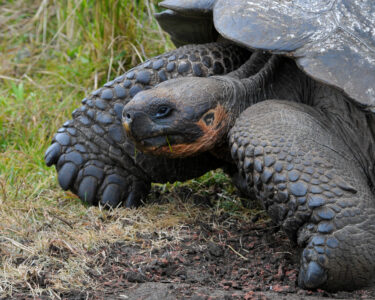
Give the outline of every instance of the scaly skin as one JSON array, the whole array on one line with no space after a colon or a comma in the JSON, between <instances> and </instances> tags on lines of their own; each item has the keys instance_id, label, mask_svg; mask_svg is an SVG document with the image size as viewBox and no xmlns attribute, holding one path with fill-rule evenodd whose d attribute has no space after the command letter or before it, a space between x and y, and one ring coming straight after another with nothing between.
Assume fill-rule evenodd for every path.
<instances>
[{"instance_id":1,"label":"scaly skin","mask_svg":"<svg viewBox=\"0 0 375 300\"><path fill-rule=\"evenodd\" d=\"M292 60L256 52L240 69L226 76L203 78L183 78L163 83L151 90L140 93L125 106L123 116L127 130L139 146L152 153L167 156L185 155L185 149L194 154L206 151L224 156L223 140L227 133L232 158L238 169L237 181L244 191L254 194L259 198L275 223L280 225L292 240L302 248L299 284L303 288L354 289L370 283L375 273L375 197L374 193L375 117L362 111L355 103L340 91L315 81L303 74ZM169 146L165 145L164 135L169 137ZM199 82L201 88L195 89ZM200 147L203 140L205 147Z\"/></svg>"},{"instance_id":2,"label":"scaly skin","mask_svg":"<svg viewBox=\"0 0 375 300\"><path fill-rule=\"evenodd\" d=\"M144 89L148 89L161 82L172 78L196 76L208 76L227 73L239 67L249 56L248 51L237 46L226 43L212 43L203 45L189 45L151 59L136 67L112 81L107 83L82 101L83 106L73 112L73 119L66 122L54 137L52 143L45 155L46 164L50 166L55 164L58 174L59 183L64 190L70 190L78 195L83 201L94 205L99 203L112 207L122 204L128 207L139 205L141 199L148 193L151 182L161 182L184 180L202 175L209 170L222 166L222 162L205 153L197 157L185 159L161 159L137 153L133 145L125 136L121 123L121 116L123 107L135 94Z\"/></svg>"},{"instance_id":3,"label":"scaly skin","mask_svg":"<svg viewBox=\"0 0 375 300\"><path fill-rule=\"evenodd\" d=\"M303 104L269 100L251 107L241 114L230 134L232 155L246 179L248 185L252 187L275 223L279 224L289 236L303 248L299 278L299 285L306 288L349 289L365 285L374 274L375 262L373 255L375 248L375 199L361 165L340 136L328 127L329 122L319 110Z\"/></svg>"}]
</instances>

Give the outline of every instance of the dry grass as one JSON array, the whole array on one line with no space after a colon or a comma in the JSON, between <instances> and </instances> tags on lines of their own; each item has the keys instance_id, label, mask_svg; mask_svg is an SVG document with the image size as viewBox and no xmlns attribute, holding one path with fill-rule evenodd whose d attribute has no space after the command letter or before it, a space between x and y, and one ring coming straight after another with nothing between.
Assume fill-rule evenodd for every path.
<instances>
[{"instance_id":1,"label":"dry grass","mask_svg":"<svg viewBox=\"0 0 375 300\"><path fill-rule=\"evenodd\" d=\"M89 286L95 290L95 283L86 271L93 268L94 257L89 252L118 241L142 245L146 252L170 242L162 236L171 236L175 242L181 238L181 228L199 220L208 220L211 214L219 214L224 208L234 213L244 210L232 198L233 189L222 173L210 173L200 180L184 184L190 189L209 190L216 180L227 195L211 209L198 208L191 200L181 199L172 192L183 184L161 186L157 188L173 191L164 195L165 204L151 204L136 210L121 209L109 211L96 207L84 207L73 194L64 192L58 187L55 170L44 165L43 155L54 133L78 105L85 94L146 58L171 49L172 45L153 19L152 14L156 8L154 3L149 1L121 0L92 1L86 0L16 0L11 1L0 1L0 258L0 295L5 298L19 293L33 297L44 295L57 299L64 291L81 290ZM161 238L150 240L141 237L151 233ZM100 265L94 267L100 274ZM244 217L250 212L245 211Z\"/></svg>"}]
</instances>

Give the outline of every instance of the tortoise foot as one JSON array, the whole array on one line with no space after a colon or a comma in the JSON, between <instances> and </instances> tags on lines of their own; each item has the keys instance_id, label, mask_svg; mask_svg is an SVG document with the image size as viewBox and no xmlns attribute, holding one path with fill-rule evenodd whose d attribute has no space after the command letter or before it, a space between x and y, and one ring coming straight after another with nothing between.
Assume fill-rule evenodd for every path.
<instances>
[{"instance_id":1,"label":"tortoise foot","mask_svg":"<svg viewBox=\"0 0 375 300\"><path fill-rule=\"evenodd\" d=\"M122 205L129 207L136 207L140 205L142 199L148 192L150 188L150 182L141 180L123 168L119 167L117 163L99 153L99 149L80 132L74 128L72 122L67 122L58 132L54 138L52 144L47 150L45 156L45 161L48 166L55 164L58 174L58 181L61 187L65 190L69 190L78 195L82 201L91 205L101 205L112 208Z\"/></svg>"}]
</instances>

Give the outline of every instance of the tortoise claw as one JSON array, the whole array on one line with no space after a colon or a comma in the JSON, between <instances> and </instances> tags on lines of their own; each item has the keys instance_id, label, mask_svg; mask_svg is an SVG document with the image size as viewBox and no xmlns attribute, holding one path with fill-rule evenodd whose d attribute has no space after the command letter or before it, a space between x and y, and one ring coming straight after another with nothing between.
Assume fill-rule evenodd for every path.
<instances>
[{"instance_id":1,"label":"tortoise claw","mask_svg":"<svg viewBox=\"0 0 375 300\"><path fill-rule=\"evenodd\" d=\"M50 166L56 163L61 153L61 148L59 144L57 143L53 143L47 150L45 154L45 161L47 166Z\"/></svg>"},{"instance_id":2,"label":"tortoise claw","mask_svg":"<svg viewBox=\"0 0 375 300\"><path fill-rule=\"evenodd\" d=\"M96 178L92 177L93 176L88 176L83 179L80 184L77 195L78 195L81 200L92 205L93 204L96 197L96 192L98 183L97 182Z\"/></svg>"},{"instance_id":3,"label":"tortoise claw","mask_svg":"<svg viewBox=\"0 0 375 300\"><path fill-rule=\"evenodd\" d=\"M111 208L115 208L116 207L120 204L121 200L121 188L116 184L109 184L105 189L102 196L102 200L100 202L103 206L107 206Z\"/></svg>"},{"instance_id":4,"label":"tortoise claw","mask_svg":"<svg viewBox=\"0 0 375 300\"><path fill-rule=\"evenodd\" d=\"M134 180L136 181L133 181L133 185L129 194L125 202L125 207L130 208L132 208L137 207L141 205L141 201L148 193L150 189L150 184L138 180Z\"/></svg>"},{"instance_id":5,"label":"tortoise claw","mask_svg":"<svg viewBox=\"0 0 375 300\"><path fill-rule=\"evenodd\" d=\"M71 187L74 180L77 174L78 170L75 164L68 162L69 163L65 163L59 171L58 174L58 179L59 183L63 190L67 190Z\"/></svg>"},{"instance_id":6,"label":"tortoise claw","mask_svg":"<svg viewBox=\"0 0 375 300\"><path fill-rule=\"evenodd\" d=\"M135 191L131 191L128 196L125 203L125 207L127 208L131 208L139 206L140 199L137 196Z\"/></svg>"},{"instance_id":7,"label":"tortoise claw","mask_svg":"<svg viewBox=\"0 0 375 300\"><path fill-rule=\"evenodd\" d=\"M314 289L320 287L325 283L327 279L327 275L325 270L317 263L313 261L311 261L308 265L306 270L305 271L303 266L301 267L298 279L298 285L303 288Z\"/></svg>"}]
</instances>

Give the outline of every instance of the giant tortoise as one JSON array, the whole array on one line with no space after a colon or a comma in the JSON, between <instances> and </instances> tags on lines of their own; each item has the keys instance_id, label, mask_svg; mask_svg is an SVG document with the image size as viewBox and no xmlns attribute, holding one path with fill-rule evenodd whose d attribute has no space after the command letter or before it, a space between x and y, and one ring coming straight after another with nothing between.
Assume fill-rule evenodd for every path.
<instances>
[{"instance_id":1,"label":"giant tortoise","mask_svg":"<svg viewBox=\"0 0 375 300\"><path fill-rule=\"evenodd\" d=\"M47 165L56 164L60 185L65 189L70 189L91 204L101 203L113 207L123 203L127 206L137 205L141 197L148 192L150 182L181 180L197 176L210 169L223 167L232 174L238 173L237 185L261 199L273 220L281 225L291 238L303 248L299 285L309 288L319 287L351 289L366 284L373 275L375 262L372 257L374 200L374 87L374 5L370 0L358 2L339 0L335 1L261 0L254 1L194 0L186 1L169 0L162 3L168 10L156 16L159 22L177 45L198 44L227 40L233 42L183 47L175 51L152 59L110 82L83 100L83 106L73 113L73 120L67 121L54 137L51 147L46 152ZM172 80L161 84L157 89L136 93L168 79L184 76L207 76L225 74L238 68L249 56L239 45L255 52L244 66L225 77ZM124 123L130 136L142 151L165 156L161 158L135 152L133 145L123 133L120 122L123 106L137 93L136 97L124 112ZM136 126L140 114L146 127ZM168 131L173 126L180 126L175 132ZM144 109L137 117L137 108ZM144 137L154 129L152 136ZM185 117L181 127L181 116Z\"/></svg>"},{"instance_id":2,"label":"giant tortoise","mask_svg":"<svg viewBox=\"0 0 375 300\"><path fill-rule=\"evenodd\" d=\"M232 168L225 163L208 153L189 158L179 159L157 158L137 152L131 142L126 138L121 123L122 108L135 94L144 89L148 89L156 84L171 78L191 76L209 76L227 73L237 68L247 60L250 52L238 46L224 41L210 43L185 46L151 59L113 80L94 92L82 101L83 106L72 112L73 119L66 122L53 138L52 145L46 150L45 159L47 165L56 165L59 184L65 190L69 189L75 193L85 202L92 205L100 203L105 206L114 207L121 205L128 207L140 205L140 200L148 193L151 182L163 183L185 180L199 176L210 170L222 167Z\"/></svg>"},{"instance_id":3,"label":"giant tortoise","mask_svg":"<svg viewBox=\"0 0 375 300\"><path fill-rule=\"evenodd\" d=\"M302 249L299 285L306 288L351 289L368 284L375 274L375 115L375 3L371 0L358 1L340 0L246 0L188 1L168 0L162 4L170 9L158 17L162 26L171 32L172 38L181 43L183 37L204 39L217 35L254 50L249 60L240 68L226 75L203 78L182 78L169 80L136 95L123 109L123 123L128 135L142 152L173 158L192 157L208 153L236 166L245 186L260 199L270 216ZM188 24L193 21L195 25L190 29L207 34L180 35L181 31L189 31Z\"/></svg>"}]
</instances>

